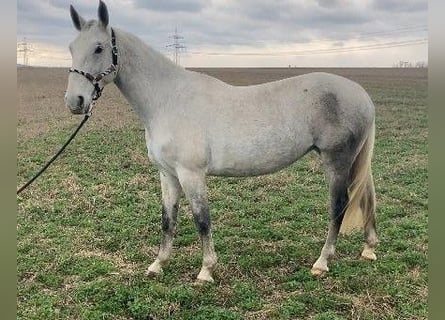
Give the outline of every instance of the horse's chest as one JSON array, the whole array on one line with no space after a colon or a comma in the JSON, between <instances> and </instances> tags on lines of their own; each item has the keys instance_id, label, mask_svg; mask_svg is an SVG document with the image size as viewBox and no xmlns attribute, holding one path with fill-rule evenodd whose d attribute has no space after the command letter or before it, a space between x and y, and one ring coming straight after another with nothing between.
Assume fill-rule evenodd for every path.
<instances>
[{"instance_id":1,"label":"horse's chest","mask_svg":"<svg viewBox=\"0 0 445 320\"><path fill-rule=\"evenodd\" d=\"M171 168L174 161L174 156L172 150L173 149L171 145L165 142L159 141L158 139L154 139L146 132L145 137L148 154L150 161L159 167L166 169Z\"/></svg>"},{"instance_id":2,"label":"horse's chest","mask_svg":"<svg viewBox=\"0 0 445 320\"><path fill-rule=\"evenodd\" d=\"M150 141L151 142L147 142L148 155L151 162L155 164L159 167L161 167L165 169L168 169L173 167L174 160L174 156L171 155L171 152L169 152L167 147L158 144Z\"/></svg>"}]
</instances>

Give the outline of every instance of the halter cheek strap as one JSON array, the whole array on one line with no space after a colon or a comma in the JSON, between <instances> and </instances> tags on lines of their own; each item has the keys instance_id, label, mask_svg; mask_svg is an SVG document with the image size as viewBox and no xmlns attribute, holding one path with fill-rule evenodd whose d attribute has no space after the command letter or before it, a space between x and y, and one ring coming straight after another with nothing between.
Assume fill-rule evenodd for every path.
<instances>
[{"instance_id":1,"label":"halter cheek strap","mask_svg":"<svg viewBox=\"0 0 445 320\"><path fill-rule=\"evenodd\" d=\"M111 33L112 55L112 64L105 71L100 73L95 76L87 72L73 68L70 68L69 71L71 73L76 73L81 75L91 82L94 87L94 90L92 100L95 101L100 97L104 88L99 85L100 81L106 76L112 73L117 72L118 62L118 52L116 44L116 39L115 34L113 29L111 27Z\"/></svg>"}]
</instances>

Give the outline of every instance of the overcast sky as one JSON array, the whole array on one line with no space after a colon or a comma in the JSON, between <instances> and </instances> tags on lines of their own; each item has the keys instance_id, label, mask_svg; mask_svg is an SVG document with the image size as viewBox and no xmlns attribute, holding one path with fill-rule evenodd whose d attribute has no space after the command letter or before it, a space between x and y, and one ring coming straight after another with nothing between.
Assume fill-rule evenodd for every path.
<instances>
[{"instance_id":1,"label":"overcast sky","mask_svg":"<svg viewBox=\"0 0 445 320\"><path fill-rule=\"evenodd\" d=\"M111 25L137 35L154 48L172 57L172 53L166 46L172 42L171 36L176 26L184 40L186 50L181 53L181 64L188 67L209 66L273 66L282 67L289 66L390 66L401 60L414 62L428 60L427 29L427 0L233 0L106 0L109 11ZM98 1L86 0L17 0L17 41L21 42L25 37L34 49L28 61L33 65L71 66L71 60L67 47L77 34L72 24L68 6L72 4L85 19L96 19ZM22 63L22 56L18 54L18 63Z\"/></svg>"}]
</instances>

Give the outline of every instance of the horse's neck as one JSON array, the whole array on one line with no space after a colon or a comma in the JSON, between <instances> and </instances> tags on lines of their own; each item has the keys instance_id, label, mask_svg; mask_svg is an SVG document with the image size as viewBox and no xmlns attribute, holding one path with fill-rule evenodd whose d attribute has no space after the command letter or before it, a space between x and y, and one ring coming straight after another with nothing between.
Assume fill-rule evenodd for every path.
<instances>
[{"instance_id":1,"label":"horse's neck","mask_svg":"<svg viewBox=\"0 0 445 320\"><path fill-rule=\"evenodd\" d=\"M174 64L167 58L149 47L136 37L119 30L116 34L119 53L119 70L115 82L118 87L129 102L141 118L146 127L152 119L155 109L159 107L167 97L169 89L169 85L174 79L178 79L186 70Z\"/></svg>"}]
</instances>

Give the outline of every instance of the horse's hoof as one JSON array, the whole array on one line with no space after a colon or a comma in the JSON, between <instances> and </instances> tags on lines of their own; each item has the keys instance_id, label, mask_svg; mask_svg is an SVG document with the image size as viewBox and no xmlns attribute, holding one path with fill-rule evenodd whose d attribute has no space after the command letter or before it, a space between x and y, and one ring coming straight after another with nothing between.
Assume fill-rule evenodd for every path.
<instances>
[{"instance_id":1,"label":"horse's hoof","mask_svg":"<svg viewBox=\"0 0 445 320\"><path fill-rule=\"evenodd\" d=\"M206 273L200 273L197 277L196 282L198 282L202 285L203 284L210 283L214 283L214 280L211 275L205 272Z\"/></svg>"},{"instance_id":2,"label":"horse's hoof","mask_svg":"<svg viewBox=\"0 0 445 320\"><path fill-rule=\"evenodd\" d=\"M361 257L366 260L373 261L377 260L377 257L373 250L369 249L364 249L362 253L361 252Z\"/></svg>"},{"instance_id":3,"label":"horse's hoof","mask_svg":"<svg viewBox=\"0 0 445 320\"><path fill-rule=\"evenodd\" d=\"M148 278L153 279L157 278L158 277L163 273L161 272L157 272L149 270L145 272L145 274Z\"/></svg>"},{"instance_id":4,"label":"horse's hoof","mask_svg":"<svg viewBox=\"0 0 445 320\"><path fill-rule=\"evenodd\" d=\"M160 263L157 258L148 268L146 272L145 273L147 277L151 278L155 278L161 275L163 271L162 268L161 263Z\"/></svg>"},{"instance_id":5,"label":"horse's hoof","mask_svg":"<svg viewBox=\"0 0 445 320\"><path fill-rule=\"evenodd\" d=\"M149 266L149 267L145 273L147 277L152 279L155 278L159 277L161 275L163 271L159 264L156 263L156 262Z\"/></svg>"},{"instance_id":6,"label":"horse's hoof","mask_svg":"<svg viewBox=\"0 0 445 320\"><path fill-rule=\"evenodd\" d=\"M214 282L213 278L205 279L201 279L197 278L194 283L195 286L200 286L198 287L204 286L209 284L213 284Z\"/></svg>"},{"instance_id":7,"label":"horse's hoof","mask_svg":"<svg viewBox=\"0 0 445 320\"><path fill-rule=\"evenodd\" d=\"M325 276L328 270L324 270L319 268L312 268L311 271L312 276L317 277L321 277Z\"/></svg>"},{"instance_id":8,"label":"horse's hoof","mask_svg":"<svg viewBox=\"0 0 445 320\"><path fill-rule=\"evenodd\" d=\"M214 281L211 271L210 272L209 268L203 267L202 268L200 272L197 277L197 281L198 281L206 283L213 283Z\"/></svg>"}]
</instances>

